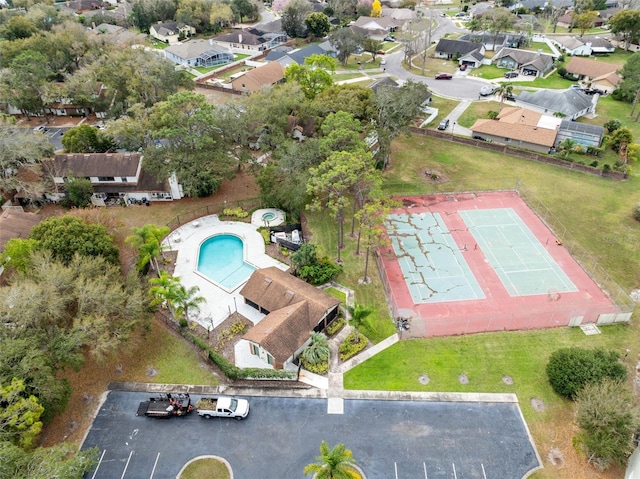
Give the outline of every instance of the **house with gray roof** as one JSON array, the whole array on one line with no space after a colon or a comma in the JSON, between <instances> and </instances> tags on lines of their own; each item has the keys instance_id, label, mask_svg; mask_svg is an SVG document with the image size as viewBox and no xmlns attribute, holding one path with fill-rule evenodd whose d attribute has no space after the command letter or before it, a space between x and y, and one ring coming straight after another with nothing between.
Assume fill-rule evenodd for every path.
<instances>
[{"instance_id":1,"label":"house with gray roof","mask_svg":"<svg viewBox=\"0 0 640 479\"><path fill-rule=\"evenodd\" d=\"M551 41L558 47L558 49L571 56L588 56L602 54L612 53L615 51L615 47L606 39L599 37L580 37L563 36L559 37L551 37Z\"/></svg>"},{"instance_id":2,"label":"house with gray roof","mask_svg":"<svg viewBox=\"0 0 640 479\"><path fill-rule=\"evenodd\" d=\"M518 96L518 103L528 108L542 113L553 114L561 114L565 118L574 120L583 116L594 112L597 101L596 96L591 96L587 95L580 90L570 89L561 91L544 89L533 92L522 91Z\"/></svg>"},{"instance_id":3,"label":"house with gray roof","mask_svg":"<svg viewBox=\"0 0 640 479\"><path fill-rule=\"evenodd\" d=\"M156 24L151 26L149 31L150 36L164 43L173 44L177 43L182 40L190 37L196 34L195 28L183 23L173 21L171 22L159 22Z\"/></svg>"},{"instance_id":4,"label":"house with gray roof","mask_svg":"<svg viewBox=\"0 0 640 479\"><path fill-rule=\"evenodd\" d=\"M435 52L434 57L441 58L451 60L457 57L459 65L466 64L471 67L477 67L481 65L484 58L485 48L483 44L469 41L446 39L442 38L435 47Z\"/></svg>"},{"instance_id":5,"label":"house with gray roof","mask_svg":"<svg viewBox=\"0 0 640 479\"><path fill-rule=\"evenodd\" d=\"M381 40L390 33L402 30L405 20L398 20L389 16L385 17L376 17L360 16L351 26L356 28L354 30L364 34L368 37Z\"/></svg>"},{"instance_id":6,"label":"house with gray roof","mask_svg":"<svg viewBox=\"0 0 640 479\"><path fill-rule=\"evenodd\" d=\"M106 23L102 23L92 28L90 31L97 36L100 36L103 41L114 44L127 44L125 45L142 44L146 39L146 35L130 31L123 27Z\"/></svg>"},{"instance_id":7,"label":"house with gray roof","mask_svg":"<svg viewBox=\"0 0 640 479\"><path fill-rule=\"evenodd\" d=\"M492 58L492 63L501 68L519 71L522 75L538 76L542 76L554 67L554 59L552 55L542 53L510 48L503 48Z\"/></svg>"},{"instance_id":8,"label":"house with gray roof","mask_svg":"<svg viewBox=\"0 0 640 479\"><path fill-rule=\"evenodd\" d=\"M496 51L503 47L520 48L526 44L527 40L526 36L520 34L506 33L500 34L496 36L488 32L476 32L462 35L458 40L462 40L482 44L487 49L485 50Z\"/></svg>"},{"instance_id":9,"label":"house with gray roof","mask_svg":"<svg viewBox=\"0 0 640 479\"><path fill-rule=\"evenodd\" d=\"M237 53L258 53L273 48L286 42L288 36L283 32L264 32L255 28L247 28L245 29L235 29L228 33L213 38L213 43L219 46L230 50Z\"/></svg>"},{"instance_id":10,"label":"house with gray roof","mask_svg":"<svg viewBox=\"0 0 640 479\"><path fill-rule=\"evenodd\" d=\"M211 67L232 62L235 56L227 49L215 44L209 40L191 40L186 42L172 45L163 50L167 59L171 60L175 63L191 67Z\"/></svg>"},{"instance_id":11,"label":"house with gray roof","mask_svg":"<svg viewBox=\"0 0 640 479\"><path fill-rule=\"evenodd\" d=\"M299 49L277 49L269 51L266 58L267 62L277 61L286 67L292 64L303 65L306 59L313 55L324 55L335 56L335 53L328 43L330 42L325 42L322 44L315 44Z\"/></svg>"}]
</instances>

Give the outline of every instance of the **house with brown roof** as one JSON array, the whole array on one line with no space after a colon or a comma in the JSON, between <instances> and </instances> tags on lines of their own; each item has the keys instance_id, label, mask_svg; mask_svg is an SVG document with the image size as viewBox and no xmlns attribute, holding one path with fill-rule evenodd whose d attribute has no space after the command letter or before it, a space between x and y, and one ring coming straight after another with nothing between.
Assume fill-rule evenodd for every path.
<instances>
[{"instance_id":1,"label":"house with brown roof","mask_svg":"<svg viewBox=\"0 0 640 479\"><path fill-rule=\"evenodd\" d=\"M322 330L338 316L339 300L284 271L274 267L256 269L240 292L246 303L266 315L243 336L236 348L245 348L266 367L285 370L309 343L311 332Z\"/></svg>"},{"instance_id":2,"label":"house with brown roof","mask_svg":"<svg viewBox=\"0 0 640 479\"><path fill-rule=\"evenodd\" d=\"M589 84L590 87L600 89L607 92L611 92L617 88L622 79L618 72L624 65L599 61L594 59L576 57L572 57L565 67L568 72L580 81Z\"/></svg>"},{"instance_id":3,"label":"house with brown roof","mask_svg":"<svg viewBox=\"0 0 640 479\"><path fill-rule=\"evenodd\" d=\"M471 128L473 137L479 137L492 142L526 149L547 154L554 145L559 127L562 121L561 119L522 108L510 107L504 107L496 119L478 119Z\"/></svg>"},{"instance_id":4,"label":"house with brown roof","mask_svg":"<svg viewBox=\"0 0 640 479\"><path fill-rule=\"evenodd\" d=\"M12 239L24 239L28 238L32 228L38 224L42 220L39 214L24 212L21 207L11 207L5 208L3 204L3 209L0 215L0 252L4 251L7 242Z\"/></svg>"},{"instance_id":5,"label":"house with brown roof","mask_svg":"<svg viewBox=\"0 0 640 479\"><path fill-rule=\"evenodd\" d=\"M573 16L575 12L571 11L558 18L557 24L558 27L569 28L574 28L574 23ZM605 24L605 19L599 16L593 20L592 28L596 28L601 27Z\"/></svg>"},{"instance_id":6,"label":"house with brown roof","mask_svg":"<svg viewBox=\"0 0 640 479\"><path fill-rule=\"evenodd\" d=\"M281 63L274 61L245 72L231 80L232 89L248 93L252 93L282 82L284 81L284 74L285 68Z\"/></svg>"},{"instance_id":7,"label":"house with brown roof","mask_svg":"<svg viewBox=\"0 0 640 479\"><path fill-rule=\"evenodd\" d=\"M64 187L70 176L90 179L93 186L93 192L92 203L97 206L103 206L122 200L126 203L132 204L136 202L167 201L183 198L182 187L178 183L175 175L171 175L166 181L159 181L155 175L145 171L143 167L143 156L138 153L104 153L82 154L72 153L68 154L58 154L51 158L42 161L43 169L52 179L58 190L45 196L52 201L58 201L65 195Z\"/></svg>"},{"instance_id":8,"label":"house with brown roof","mask_svg":"<svg viewBox=\"0 0 640 479\"><path fill-rule=\"evenodd\" d=\"M402 30L405 20L397 20L390 16L384 17L375 17L361 16L351 25L355 30L360 32L371 38L381 40L390 33Z\"/></svg>"}]
</instances>

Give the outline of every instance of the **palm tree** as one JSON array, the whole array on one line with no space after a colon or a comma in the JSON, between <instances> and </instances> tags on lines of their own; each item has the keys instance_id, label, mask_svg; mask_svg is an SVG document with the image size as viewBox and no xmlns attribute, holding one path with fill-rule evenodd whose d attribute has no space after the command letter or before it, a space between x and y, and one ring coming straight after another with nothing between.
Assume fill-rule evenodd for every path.
<instances>
[{"instance_id":1,"label":"palm tree","mask_svg":"<svg viewBox=\"0 0 640 479\"><path fill-rule=\"evenodd\" d=\"M317 462L306 466L303 471L305 475L314 474L315 479L360 479L361 476L357 469L356 462L353 458L352 451L345 448L345 445L341 443L336 445L333 449L330 449L326 441L323 440L320 446L320 454L316 459Z\"/></svg>"},{"instance_id":2,"label":"palm tree","mask_svg":"<svg viewBox=\"0 0 640 479\"><path fill-rule=\"evenodd\" d=\"M176 306L176 315L179 319L183 318L188 319L189 308L199 310L199 305L207 300L202 296L198 296L199 291L199 287L194 286L187 289L183 284L179 284L176 291L177 295L173 302Z\"/></svg>"},{"instance_id":3,"label":"palm tree","mask_svg":"<svg viewBox=\"0 0 640 479\"><path fill-rule=\"evenodd\" d=\"M159 277L150 279L149 282L152 286L149 291L153 298L151 302L151 306L156 306L165 302L173 316L174 314L174 303L178 296L178 287L181 285L177 279L169 275L167 271L163 270L159 273Z\"/></svg>"},{"instance_id":4,"label":"palm tree","mask_svg":"<svg viewBox=\"0 0 640 479\"><path fill-rule=\"evenodd\" d=\"M316 364L327 361L329 357L329 346L327 337L324 333L318 332L311 332L311 343L302 351L302 357L304 361L310 364Z\"/></svg>"},{"instance_id":5,"label":"palm tree","mask_svg":"<svg viewBox=\"0 0 640 479\"><path fill-rule=\"evenodd\" d=\"M512 96L513 90L513 85L510 83L504 83L497 88L494 93L500 97L499 111L503 110L502 109L505 98Z\"/></svg>"},{"instance_id":6,"label":"palm tree","mask_svg":"<svg viewBox=\"0 0 640 479\"><path fill-rule=\"evenodd\" d=\"M562 148L563 152L563 155L564 159L567 159L572 151L576 148L578 144L575 140L568 138L567 138L558 144L558 146Z\"/></svg>"},{"instance_id":7,"label":"palm tree","mask_svg":"<svg viewBox=\"0 0 640 479\"><path fill-rule=\"evenodd\" d=\"M126 238L125 242L134 248L138 250L138 258L136 264L137 271L144 271L147 265L151 265L152 269L159 272L159 266L157 261L157 257L162 254L162 249L161 242L163 237L167 235L170 231L170 227L159 227L154 224L148 224L140 228L133 227L132 230L134 234Z\"/></svg>"},{"instance_id":8,"label":"palm tree","mask_svg":"<svg viewBox=\"0 0 640 479\"><path fill-rule=\"evenodd\" d=\"M360 304L356 304L353 306L348 306L347 308L349 312L351 317L349 320L349 322L354 329L354 343L358 343L360 340L360 333L359 329L363 324L365 319L374 311L373 307L368 306L364 306Z\"/></svg>"}]
</instances>

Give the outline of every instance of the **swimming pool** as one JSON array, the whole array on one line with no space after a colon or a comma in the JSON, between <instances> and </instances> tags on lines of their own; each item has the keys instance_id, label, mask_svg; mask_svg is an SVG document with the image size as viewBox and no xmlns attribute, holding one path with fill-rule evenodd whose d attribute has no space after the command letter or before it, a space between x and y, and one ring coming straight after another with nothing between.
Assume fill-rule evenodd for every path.
<instances>
[{"instance_id":1,"label":"swimming pool","mask_svg":"<svg viewBox=\"0 0 640 479\"><path fill-rule=\"evenodd\" d=\"M219 285L226 290L232 291L246 281L255 270L255 268L244 261L244 243L240 237L230 234L221 234L210 237L201 243L198 256L197 271L211 281Z\"/></svg>"}]
</instances>

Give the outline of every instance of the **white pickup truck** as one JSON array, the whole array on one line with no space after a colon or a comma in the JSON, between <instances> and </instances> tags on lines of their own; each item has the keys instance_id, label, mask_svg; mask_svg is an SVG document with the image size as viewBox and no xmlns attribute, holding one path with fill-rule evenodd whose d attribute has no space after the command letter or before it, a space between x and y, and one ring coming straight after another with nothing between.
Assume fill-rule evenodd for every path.
<instances>
[{"instance_id":1,"label":"white pickup truck","mask_svg":"<svg viewBox=\"0 0 640 479\"><path fill-rule=\"evenodd\" d=\"M208 398L203 398L197 401L196 408L198 415L207 419L214 417L229 417L241 420L247 417L249 413L249 404L248 400L224 396Z\"/></svg>"}]
</instances>

